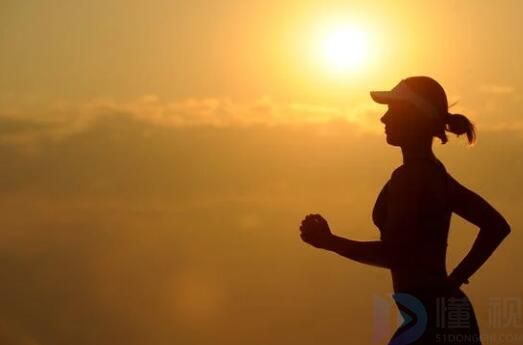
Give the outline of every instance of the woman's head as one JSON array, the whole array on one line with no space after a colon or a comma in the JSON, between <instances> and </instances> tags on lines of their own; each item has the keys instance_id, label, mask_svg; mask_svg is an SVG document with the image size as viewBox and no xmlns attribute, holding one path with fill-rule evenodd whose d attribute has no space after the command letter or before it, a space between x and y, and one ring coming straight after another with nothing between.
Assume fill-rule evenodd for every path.
<instances>
[{"instance_id":1,"label":"woman's head","mask_svg":"<svg viewBox=\"0 0 523 345\"><path fill-rule=\"evenodd\" d=\"M428 140L432 140L434 136L440 138L444 145L448 140L445 130L458 135L466 134L469 144L474 143L476 137L474 125L464 115L449 113L446 94L440 84L431 78L423 76L406 78L390 91L372 91L371 96L376 102L388 105L388 109L381 119L384 124L387 135L387 142L392 145L401 146Z\"/></svg>"}]
</instances>

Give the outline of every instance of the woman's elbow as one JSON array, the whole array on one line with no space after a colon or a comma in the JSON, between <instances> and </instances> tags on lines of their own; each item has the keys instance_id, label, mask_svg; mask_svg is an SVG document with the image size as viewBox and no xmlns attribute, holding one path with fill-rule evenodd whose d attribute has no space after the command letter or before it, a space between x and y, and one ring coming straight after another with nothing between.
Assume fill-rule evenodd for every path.
<instances>
[{"instance_id":1,"label":"woman's elbow","mask_svg":"<svg viewBox=\"0 0 523 345\"><path fill-rule=\"evenodd\" d=\"M511 233L511 228L507 221L504 218L500 229L501 236L503 237L503 238L507 236Z\"/></svg>"},{"instance_id":2,"label":"woman's elbow","mask_svg":"<svg viewBox=\"0 0 523 345\"><path fill-rule=\"evenodd\" d=\"M502 239L509 235L511 232L511 228L507 221L502 217L500 217L495 223L491 225L491 230L496 236L501 238Z\"/></svg>"}]
</instances>

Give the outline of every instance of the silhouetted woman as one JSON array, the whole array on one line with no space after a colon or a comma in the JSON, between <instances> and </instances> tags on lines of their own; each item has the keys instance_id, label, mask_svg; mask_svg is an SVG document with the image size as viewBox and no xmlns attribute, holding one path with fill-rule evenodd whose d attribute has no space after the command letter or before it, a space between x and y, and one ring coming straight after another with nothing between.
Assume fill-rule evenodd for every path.
<instances>
[{"instance_id":1,"label":"silhouetted woman","mask_svg":"<svg viewBox=\"0 0 523 345\"><path fill-rule=\"evenodd\" d=\"M380 120L385 124L386 140L390 145L402 147L403 164L394 170L378 196L373 211L373 220L381 235L379 241L355 241L333 235L325 219L316 213L306 216L300 227L302 240L316 247L326 249L358 262L390 269L395 296L413 296L423 304L425 316L416 309L412 318L425 318L422 332L409 330L413 324L404 324L396 331L389 344L481 344L477 320L469 300L460 287L473 275L511 231L509 225L499 212L480 196L462 185L446 172L444 165L437 159L432 150L433 137L439 137L443 144L447 142L446 130L459 135L466 134L470 144L475 141L474 125L463 115L449 113L446 94L440 84L428 77L419 76L404 79L390 91L372 91L371 96L376 102L388 105L388 110ZM448 233L452 211L480 228L479 233L470 251L448 276L446 268L446 253ZM399 310L414 309L395 297Z\"/></svg>"}]
</instances>

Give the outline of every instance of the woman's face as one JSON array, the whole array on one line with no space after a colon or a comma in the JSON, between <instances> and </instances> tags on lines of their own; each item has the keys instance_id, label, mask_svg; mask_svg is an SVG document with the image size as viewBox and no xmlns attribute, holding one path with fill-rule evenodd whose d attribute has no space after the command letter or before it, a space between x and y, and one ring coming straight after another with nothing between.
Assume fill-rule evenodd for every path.
<instances>
[{"instance_id":1,"label":"woman's face","mask_svg":"<svg viewBox=\"0 0 523 345\"><path fill-rule=\"evenodd\" d=\"M394 146L402 146L415 143L421 140L427 140L427 137L432 138L431 125L429 121L419 114L416 108L407 103L398 101L394 103L389 104L387 112L380 118L381 122L385 124L385 130L387 143Z\"/></svg>"}]
</instances>

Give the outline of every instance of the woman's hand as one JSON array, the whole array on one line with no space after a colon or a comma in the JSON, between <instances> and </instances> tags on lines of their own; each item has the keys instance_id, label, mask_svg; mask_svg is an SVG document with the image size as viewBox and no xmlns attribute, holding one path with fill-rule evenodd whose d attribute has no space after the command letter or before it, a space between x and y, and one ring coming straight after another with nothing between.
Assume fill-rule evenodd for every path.
<instances>
[{"instance_id":1,"label":"woman's hand","mask_svg":"<svg viewBox=\"0 0 523 345\"><path fill-rule=\"evenodd\" d=\"M301 233L300 235L302 240L307 243L315 247L324 249L328 249L331 242L334 236L330 230L327 222L321 215L317 214L309 214L302 220L300 228Z\"/></svg>"}]
</instances>

